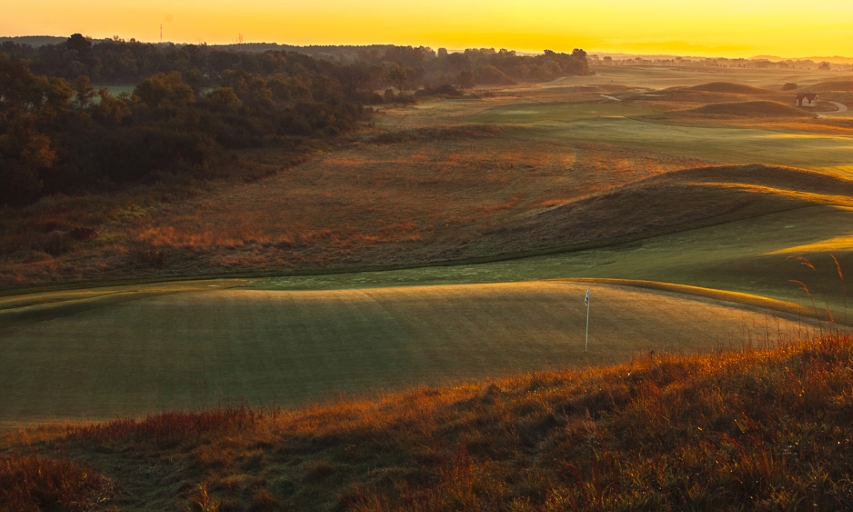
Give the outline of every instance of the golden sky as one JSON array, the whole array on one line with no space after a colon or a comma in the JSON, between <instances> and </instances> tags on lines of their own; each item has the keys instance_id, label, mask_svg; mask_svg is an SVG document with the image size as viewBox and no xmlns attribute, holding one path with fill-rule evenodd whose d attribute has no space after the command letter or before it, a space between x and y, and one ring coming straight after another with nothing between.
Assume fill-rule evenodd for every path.
<instances>
[{"instance_id":1,"label":"golden sky","mask_svg":"<svg viewBox=\"0 0 853 512\"><path fill-rule=\"evenodd\" d=\"M99 39L113 35L145 41L159 41L161 24L165 41L213 44L235 42L242 33L244 42L273 42L302 45L387 43L455 49L490 47L541 52L544 48L566 52L578 47L593 51L743 57L767 54L789 57L853 55L853 0L800 1L786 0L641 0L407 0L114 0L110 2L87 0L5 0L0 19L0 36L39 35L69 35L76 32Z\"/></svg>"}]
</instances>

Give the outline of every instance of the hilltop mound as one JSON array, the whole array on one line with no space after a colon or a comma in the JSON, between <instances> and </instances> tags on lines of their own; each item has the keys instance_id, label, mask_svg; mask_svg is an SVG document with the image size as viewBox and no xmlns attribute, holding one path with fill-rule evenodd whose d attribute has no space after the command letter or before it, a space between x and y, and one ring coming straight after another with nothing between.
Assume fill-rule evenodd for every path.
<instances>
[{"instance_id":1,"label":"hilltop mound","mask_svg":"<svg viewBox=\"0 0 853 512\"><path fill-rule=\"evenodd\" d=\"M690 87L688 89L706 92L737 94L767 94L773 92L766 89L756 87L744 84L725 82L713 82Z\"/></svg>"},{"instance_id":2,"label":"hilltop mound","mask_svg":"<svg viewBox=\"0 0 853 512\"><path fill-rule=\"evenodd\" d=\"M830 81L826 82L823 82L802 88L814 92L838 92L842 91L849 92L853 91L853 81Z\"/></svg>"},{"instance_id":3,"label":"hilltop mound","mask_svg":"<svg viewBox=\"0 0 853 512\"><path fill-rule=\"evenodd\" d=\"M729 222L816 204L853 203L853 181L798 169L758 165L699 168L663 174L595 195L569 202L527 218L511 228L484 233L482 239L471 242L471 247L496 253L503 253L555 247L579 247L615 243Z\"/></svg>"},{"instance_id":4,"label":"hilltop mound","mask_svg":"<svg viewBox=\"0 0 853 512\"><path fill-rule=\"evenodd\" d=\"M692 114L699 115L729 116L736 117L814 117L814 115L794 107L771 101L749 101L745 102L721 103L708 105L674 113L680 115L688 115Z\"/></svg>"}]
</instances>

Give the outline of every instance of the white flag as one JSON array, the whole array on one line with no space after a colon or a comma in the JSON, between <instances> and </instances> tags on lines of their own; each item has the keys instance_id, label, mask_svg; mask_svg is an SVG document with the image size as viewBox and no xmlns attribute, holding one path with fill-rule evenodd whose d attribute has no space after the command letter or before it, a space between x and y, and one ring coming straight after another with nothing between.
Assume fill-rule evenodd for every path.
<instances>
[{"instance_id":1,"label":"white flag","mask_svg":"<svg viewBox=\"0 0 853 512\"><path fill-rule=\"evenodd\" d=\"M586 293L584 301L585 305L587 305L589 304L590 294L590 289L588 289Z\"/></svg>"}]
</instances>

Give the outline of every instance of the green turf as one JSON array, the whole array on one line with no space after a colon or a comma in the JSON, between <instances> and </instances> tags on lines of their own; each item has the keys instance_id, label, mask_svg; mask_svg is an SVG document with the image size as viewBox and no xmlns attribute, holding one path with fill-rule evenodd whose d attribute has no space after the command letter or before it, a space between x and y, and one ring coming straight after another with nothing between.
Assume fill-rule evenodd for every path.
<instances>
[{"instance_id":1,"label":"green turf","mask_svg":"<svg viewBox=\"0 0 853 512\"><path fill-rule=\"evenodd\" d=\"M702 351L744 342L744 335L759 339L795 336L802 325L704 298L683 298L675 294L602 285L554 281L492 285L362 289L322 292L228 290L148 296L48 320L0 329L0 428L49 420L98 420L245 401L253 405L294 405L343 393L348 394L502 376L510 372L623 361L649 350ZM585 309L582 296L590 285L593 290L589 353L583 351Z\"/></svg>"}]
</instances>

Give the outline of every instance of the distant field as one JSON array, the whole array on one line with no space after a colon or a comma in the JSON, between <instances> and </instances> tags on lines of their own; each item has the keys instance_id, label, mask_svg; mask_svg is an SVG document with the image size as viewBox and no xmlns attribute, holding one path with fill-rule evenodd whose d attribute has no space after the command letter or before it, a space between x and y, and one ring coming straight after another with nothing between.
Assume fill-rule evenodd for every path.
<instances>
[{"instance_id":1,"label":"distant field","mask_svg":"<svg viewBox=\"0 0 853 512\"><path fill-rule=\"evenodd\" d=\"M612 363L655 350L693 351L786 339L809 331L804 323L776 318L767 312L742 310L739 305L697 297L607 285L563 282L531 282L509 284L291 292L239 290L171 294L95 304L69 315L2 328L3 357L0 361L0 428L40 421L101 419L246 401L254 405L298 405L304 401L421 385L446 383L557 367ZM588 286L592 288L589 353L583 351L585 311L582 298Z\"/></svg>"},{"instance_id":2,"label":"distant field","mask_svg":"<svg viewBox=\"0 0 853 512\"><path fill-rule=\"evenodd\" d=\"M652 109L620 103L572 103L560 105L540 104L523 104L498 107L471 116L472 122L503 124L526 124L532 127L521 132L518 136L567 141L580 141L604 143L697 158L720 163L763 163L808 168L821 168L845 175L853 174L853 138L846 136L835 136L799 133L793 130L787 133L762 129L696 126L670 123L661 119L642 118Z\"/></svg>"}]
</instances>

